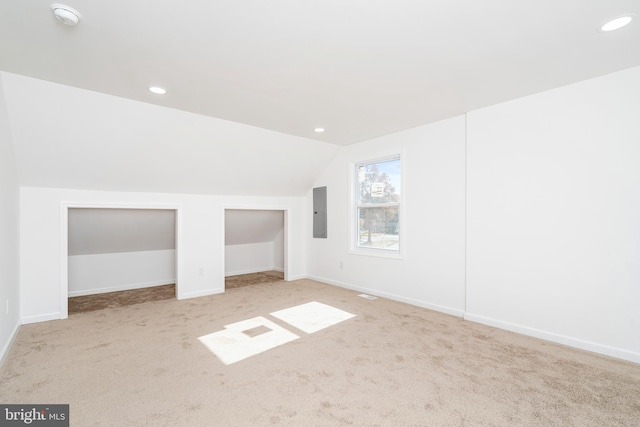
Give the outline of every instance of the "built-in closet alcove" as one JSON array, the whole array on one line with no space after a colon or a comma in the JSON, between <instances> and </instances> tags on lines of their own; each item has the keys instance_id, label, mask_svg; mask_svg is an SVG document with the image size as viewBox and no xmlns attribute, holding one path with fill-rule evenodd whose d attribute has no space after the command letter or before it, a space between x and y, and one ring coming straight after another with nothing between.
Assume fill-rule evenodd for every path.
<instances>
[{"instance_id":1,"label":"built-in closet alcove","mask_svg":"<svg viewBox=\"0 0 640 427\"><path fill-rule=\"evenodd\" d=\"M286 256L286 212L282 210L244 209L225 209L225 278L253 273L270 272L282 272L286 281L286 268L285 264Z\"/></svg>"},{"instance_id":2,"label":"built-in closet alcove","mask_svg":"<svg viewBox=\"0 0 640 427\"><path fill-rule=\"evenodd\" d=\"M82 208L70 207L67 212L68 220L67 256L68 260L67 289L69 298L168 285L177 285L176 264L176 209Z\"/></svg>"}]
</instances>

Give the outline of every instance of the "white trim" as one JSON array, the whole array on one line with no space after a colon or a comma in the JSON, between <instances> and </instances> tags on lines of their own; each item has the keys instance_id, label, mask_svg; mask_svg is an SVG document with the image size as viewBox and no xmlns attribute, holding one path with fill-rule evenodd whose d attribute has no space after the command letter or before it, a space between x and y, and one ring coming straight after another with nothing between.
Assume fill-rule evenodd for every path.
<instances>
[{"instance_id":1,"label":"white trim","mask_svg":"<svg viewBox=\"0 0 640 427\"><path fill-rule=\"evenodd\" d=\"M463 318L465 320L517 333L523 335L541 339L575 348L624 360L636 363L640 363L640 353L596 343L564 335L554 333L507 322L483 316L465 312L454 308L433 304L423 301L404 297L384 292L375 291L367 288L312 275L308 275L306 278L315 281L389 299Z\"/></svg>"},{"instance_id":2,"label":"white trim","mask_svg":"<svg viewBox=\"0 0 640 427\"><path fill-rule=\"evenodd\" d=\"M349 230L348 249L348 254L397 259L403 260L406 256L405 251L404 238L406 226L404 211L405 195L405 173L404 162L405 150L401 149L390 153L362 160L349 160L349 181L350 187L348 204L349 208ZM399 202L392 204L378 204L381 206L393 205L398 206L399 226L399 242L398 249L374 248L359 247L356 243L358 238L357 213L358 207L361 206L356 200L357 194L359 187L356 178L356 166L363 164L379 163L393 160L400 160L400 198ZM376 205L366 205L369 207L376 207Z\"/></svg>"},{"instance_id":3,"label":"white trim","mask_svg":"<svg viewBox=\"0 0 640 427\"><path fill-rule=\"evenodd\" d=\"M68 234L68 209L72 206L61 201L60 206L60 285L60 310L59 319L64 319L68 318L68 299L69 295L68 286ZM39 316L31 316L34 317L41 317Z\"/></svg>"},{"instance_id":4,"label":"white trim","mask_svg":"<svg viewBox=\"0 0 640 427\"><path fill-rule=\"evenodd\" d=\"M19 331L22 325L20 321L18 321L15 326L7 341L2 349L0 353L0 367L3 365L11 349Z\"/></svg>"},{"instance_id":5,"label":"white trim","mask_svg":"<svg viewBox=\"0 0 640 427\"><path fill-rule=\"evenodd\" d=\"M43 318L35 321L43 321L68 318L68 298L70 295L68 288L68 212L69 208L127 209L132 209L171 210L175 211L175 271L176 299L180 299L189 298L181 294L181 288L179 285L182 281L182 259L181 255L182 251L182 212L183 206L179 204L127 203L104 203L60 201L60 208L60 311L55 318L48 318L54 314L50 314L39 316L32 316L26 319L30 319ZM25 318L23 318L23 323L25 323Z\"/></svg>"},{"instance_id":6,"label":"white trim","mask_svg":"<svg viewBox=\"0 0 640 427\"><path fill-rule=\"evenodd\" d=\"M183 273L185 270L183 267L183 239L183 209L182 205L178 205L174 208L175 212L175 284L176 298L181 300L184 292L183 287L178 284L183 283Z\"/></svg>"},{"instance_id":7,"label":"white trim","mask_svg":"<svg viewBox=\"0 0 640 427\"><path fill-rule=\"evenodd\" d=\"M458 317L464 317L464 311L450 307L429 303L425 301L405 297L390 293L373 290L365 287L357 286L317 276L310 275L306 278L316 281L352 290L369 294L412 305L451 315Z\"/></svg>"},{"instance_id":8,"label":"white trim","mask_svg":"<svg viewBox=\"0 0 640 427\"><path fill-rule=\"evenodd\" d=\"M51 313L22 317L21 319L23 325L34 323L44 322L52 320L64 319L67 316L63 317L61 312L55 312Z\"/></svg>"},{"instance_id":9,"label":"white trim","mask_svg":"<svg viewBox=\"0 0 640 427\"><path fill-rule=\"evenodd\" d=\"M468 305L467 301L468 299L468 264L469 253L468 248L468 232L469 228L468 224L469 200L469 188L468 145L468 113L464 113L464 128L465 132L464 141L464 185L465 183L464 192L464 267L464 309L466 313Z\"/></svg>"},{"instance_id":10,"label":"white trim","mask_svg":"<svg viewBox=\"0 0 640 427\"><path fill-rule=\"evenodd\" d=\"M618 348L608 346L580 339L524 326L487 317L470 313L465 313L464 318L466 320L529 336L565 345L576 348L593 352L637 363L640 363L640 353Z\"/></svg>"},{"instance_id":11,"label":"white trim","mask_svg":"<svg viewBox=\"0 0 640 427\"><path fill-rule=\"evenodd\" d=\"M176 280L173 279L169 280L165 280L149 282L130 284L123 285L104 288L99 288L86 290L74 291L69 291L67 296L72 297L90 295L107 293L128 290L141 289L150 287L167 285L174 284Z\"/></svg>"},{"instance_id":12,"label":"white trim","mask_svg":"<svg viewBox=\"0 0 640 427\"><path fill-rule=\"evenodd\" d=\"M225 292L224 288L217 288L213 289L209 289L201 291L191 292L181 294L177 299L180 300L200 297L205 296L220 294Z\"/></svg>"},{"instance_id":13,"label":"white trim","mask_svg":"<svg viewBox=\"0 0 640 427\"><path fill-rule=\"evenodd\" d=\"M290 255L289 251L290 243L289 241L290 237L290 232L289 232L291 224L290 225L289 210L284 208L284 219L283 242L283 249L284 253L283 260L283 265L284 281L289 281L290 279L289 266L291 265L290 260Z\"/></svg>"},{"instance_id":14,"label":"white trim","mask_svg":"<svg viewBox=\"0 0 640 427\"><path fill-rule=\"evenodd\" d=\"M247 210L270 211L283 211L283 238L284 254L283 258L284 264L283 272L285 281L290 281L289 275L290 257L289 249L290 245L289 238L289 229L291 225L289 222L289 207L276 205L275 206L263 205L244 205L226 204L221 206L222 213L221 216L221 262L222 282L224 285L224 278L231 275L246 274L236 272L228 274L226 272L225 258L226 244L225 227L226 217L225 210ZM258 271L250 271L252 272L266 271L263 268Z\"/></svg>"}]
</instances>

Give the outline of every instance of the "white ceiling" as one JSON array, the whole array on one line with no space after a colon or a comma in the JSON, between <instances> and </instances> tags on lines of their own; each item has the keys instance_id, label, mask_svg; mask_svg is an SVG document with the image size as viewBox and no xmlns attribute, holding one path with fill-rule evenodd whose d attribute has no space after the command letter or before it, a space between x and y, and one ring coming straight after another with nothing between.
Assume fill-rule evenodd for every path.
<instances>
[{"instance_id":1,"label":"white ceiling","mask_svg":"<svg viewBox=\"0 0 640 427\"><path fill-rule=\"evenodd\" d=\"M70 188L93 190L255 196L301 196L308 192L316 178L341 148L339 146L191 113L62 85L0 71L0 99L5 97L11 138L14 146L20 185L24 186Z\"/></svg>"},{"instance_id":2,"label":"white ceiling","mask_svg":"<svg viewBox=\"0 0 640 427\"><path fill-rule=\"evenodd\" d=\"M1 0L0 5L0 70L255 126L288 134L344 145L458 115L474 109L639 65L640 61L640 19L616 33L598 34L596 27L608 19L631 11L640 16L640 0L546 0L524 1L502 0L326 0L322 1L260 0L109 1L71 0L67 3L81 12L83 19L77 27L67 27L55 20L49 8L51 0ZM147 92L148 85L161 85L169 92L162 97ZM317 125L328 129L323 135L312 132Z\"/></svg>"}]
</instances>

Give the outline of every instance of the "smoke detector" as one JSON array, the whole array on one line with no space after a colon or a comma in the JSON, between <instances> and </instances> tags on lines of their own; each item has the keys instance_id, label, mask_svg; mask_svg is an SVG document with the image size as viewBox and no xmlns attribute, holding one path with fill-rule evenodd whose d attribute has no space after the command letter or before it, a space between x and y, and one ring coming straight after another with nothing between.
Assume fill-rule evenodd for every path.
<instances>
[{"instance_id":1,"label":"smoke detector","mask_svg":"<svg viewBox=\"0 0 640 427\"><path fill-rule=\"evenodd\" d=\"M50 7L54 15L58 20L66 25L72 26L77 25L81 18L80 13L74 9L66 5L60 4L52 4Z\"/></svg>"}]
</instances>

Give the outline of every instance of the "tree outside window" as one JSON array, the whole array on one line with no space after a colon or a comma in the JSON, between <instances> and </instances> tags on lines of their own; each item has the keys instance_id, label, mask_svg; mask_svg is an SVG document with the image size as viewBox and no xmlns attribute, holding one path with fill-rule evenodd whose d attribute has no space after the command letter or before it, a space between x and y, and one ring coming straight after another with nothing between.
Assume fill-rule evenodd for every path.
<instances>
[{"instance_id":1,"label":"tree outside window","mask_svg":"<svg viewBox=\"0 0 640 427\"><path fill-rule=\"evenodd\" d=\"M356 164L357 184L357 234L356 247L371 248L399 251L400 245L400 203L401 167L399 157L371 162Z\"/></svg>"}]
</instances>

